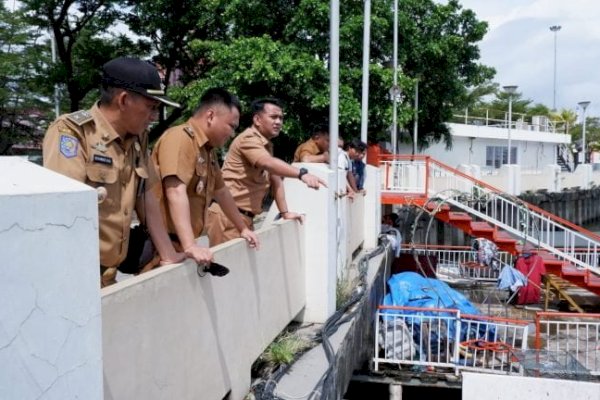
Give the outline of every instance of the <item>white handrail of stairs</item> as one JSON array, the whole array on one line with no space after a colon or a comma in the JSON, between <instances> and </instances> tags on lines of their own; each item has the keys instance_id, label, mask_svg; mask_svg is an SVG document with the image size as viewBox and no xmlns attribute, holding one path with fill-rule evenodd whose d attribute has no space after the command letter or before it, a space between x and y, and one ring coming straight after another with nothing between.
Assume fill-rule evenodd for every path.
<instances>
[{"instance_id":1,"label":"white handrail of stairs","mask_svg":"<svg viewBox=\"0 0 600 400\"><path fill-rule=\"evenodd\" d=\"M588 270L600 276L598 252L600 248L600 239L572 228L560 218L544 212L531 205L443 164L426 157L408 159L394 159L381 162L382 173L382 193L421 193L432 199L457 207L504 230L524 242L529 242L546 250L558 258L569 262L579 268ZM581 252L583 248L584 252L583 258Z\"/></svg>"}]
</instances>

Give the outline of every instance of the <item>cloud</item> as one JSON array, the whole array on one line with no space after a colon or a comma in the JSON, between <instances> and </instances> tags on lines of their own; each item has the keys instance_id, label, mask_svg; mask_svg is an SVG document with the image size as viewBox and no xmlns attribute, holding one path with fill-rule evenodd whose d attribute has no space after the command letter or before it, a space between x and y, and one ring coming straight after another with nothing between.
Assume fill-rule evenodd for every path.
<instances>
[{"instance_id":1,"label":"cloud","mask_svg":"<svg viewBox=\"0 0 600 400\"><path fill-rule=\"evenodd\" d=\"M462 7L472 9L480 20L489 21L489 32L480 44L481 52L481 62L496 68L497 72L495 80L502 85L517 84L524 97L551 107L553 100L554 50L554 33L549 30L550 25L561 25L561 29L557 34L557 71L556 102L557 108L576 108L577 102L584 100L593 101L588 112L596 115L600 114L600 52L595 51L600 41L600 3L594 0L559 1L553 0L461 0Z\"/></svg>"}]
</instances>

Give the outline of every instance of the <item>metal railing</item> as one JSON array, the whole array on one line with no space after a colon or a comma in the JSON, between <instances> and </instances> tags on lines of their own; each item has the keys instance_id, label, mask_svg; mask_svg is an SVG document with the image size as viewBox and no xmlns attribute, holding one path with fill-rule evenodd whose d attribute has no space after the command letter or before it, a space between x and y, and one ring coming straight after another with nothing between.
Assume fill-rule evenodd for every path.
<instances>
[{"instance_id":1,"label":"metal railing","mask_svg":"<svg viewBox=\"0 0 600 400\"><path fill-rule=\"evenodd\" d=\"M553 254L558 258L569 262L578 267L600 275L598 254L600 249L600 236L593 233L506 193L427 156L382 155L380 163L383 171L382 194L402 193L412 193L419 194L431 200L433 204L446 203L461 209L478 218L497 226L524 242L533 243ZM585 251L583 258L575 254L578 249Z\"/></svg>"},{"instance_id":2,"label":"metal railing","mask_svg":"<svg viewBox=\"0 0 600 400\"><path fill-rule=\"evenodd\" d=\"M469 125L473 125L500 128L508 128L508 113L503 110L486 109L484 110L471 110L465 109L465 114L454 114L451 119L451 122ZM525 114L512 112L512 117L517 119L510 123L513 129L517 129L531 131L537 131L553 133L568 133L568 124L563 121L555 121L543 116L534 116L530 117Z\"/></svg>"},{"instance_id":3,"label":"metal railing","mask_svg":"<svg viewBox=\"0 0 600 400\"><path fill-rule=\"evenodd\" d=\"M514 365L511 355L514 349L527 349L528 322L524 321L472 315L461 315L459 310L449 309L385 306L379 306L375 326L376 333L374 355L374 368L377 372L381 364L406 365L426 371L436 368L448 368L456 374L461 370L471 370L492 373L501 373L505 374L518 372Z\"/></svg>"},{"instance_id":4,"label":"metal railing","mask_svg":"<svg viewBox=\"0 0 600 400\"><path fill-rule=\"evenodd\" d=\"M536 329L535 345L536 349L541 350L571 354L582 366L592 374L596 375L600 375L600 314L582 314L538 312L535 319Z\"/></svg>"},{"instance_id":5,"label":"metal railing","mask_svg":"<svg viewBox=\"0 0 600 400\"><path fill-rule=\"evenodd\" d=\"M464 332L460 348L462 357L458 359L459 368L466 370L500 373L518 373L519 369L512 357L516 349L527 350L528 321L495 317L474 315L462 315L461 332Z\"/></svg>"},{"instance_id":6,"label":"metal railing","mask_svg":"<svg viewBox=\"0 0 600 400\"><path fill-rule=\"evenodd\" d=\"M498 279L500 269L485 268L474 264L476 261L476 253L471 248L464 246L434 246L416 245L411 249L404 249L400 252L411 255L414 251L419 256L428 256L432 257L432 265L421 266L426 269L430 269L433 265L436 275L440 274L450 278L465 279L480 281L493 281ZM498 254L498 258L502 267L505 265L513 265L513 256L509 252L501 251Z\"/></svg>"}]
</instances>

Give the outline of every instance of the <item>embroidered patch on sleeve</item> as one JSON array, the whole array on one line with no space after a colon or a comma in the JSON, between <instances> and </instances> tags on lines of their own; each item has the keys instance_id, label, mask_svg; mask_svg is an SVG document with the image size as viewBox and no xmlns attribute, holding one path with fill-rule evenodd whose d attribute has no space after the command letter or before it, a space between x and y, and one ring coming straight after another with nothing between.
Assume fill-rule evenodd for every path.
<instances>
[{"instance_id":1,"label":"embroidered patch on sleeve","mask_svg":"<svg viewBox=\"0 0 600 400\"><path fill-rule=\"evenodd\" d=\"M61 135L60 140L60 153L64 155L67 158L72 158L77 156L78 149L79 143L77 139L71 136Z\"/></svg>"}]
</instances>

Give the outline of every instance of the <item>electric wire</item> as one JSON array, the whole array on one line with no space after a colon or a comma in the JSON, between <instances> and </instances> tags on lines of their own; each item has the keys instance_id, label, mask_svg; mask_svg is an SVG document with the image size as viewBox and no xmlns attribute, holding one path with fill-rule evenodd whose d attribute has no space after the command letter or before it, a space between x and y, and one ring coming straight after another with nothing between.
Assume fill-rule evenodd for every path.
<instances>
[{"instance_id":1,"label":"electric wire","mask_svg":"<svg viewBox=\"0 0 600 400\"><path fill-rule=\"evenodd\" d=\"M277 390L278 383L291 366L291 364L279 367L262 385L257 385L253 388L256 400L272 400L319 399L322 393L321 389L327 380L329 379L332 386L337 380L334 361L335 352L331 343L329 337L335 333L340 326L353 318L356 310L349 310L364 297L368 268L368 261L382 253L386 255L385 259L387 263L387 255L391 250L391 244L382 236L379 237L381 243L374 249L371 252L363 254L356 263L358 269L360 284L358 288L363 288L363 290L355 290L350 298L337 310L327 319L317 337L323 347L328 363L328 367L313 389L301 396L292 396Z\"/></svg>"}]
</instances>

